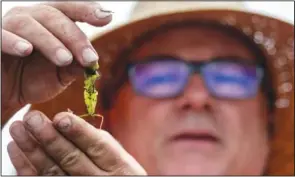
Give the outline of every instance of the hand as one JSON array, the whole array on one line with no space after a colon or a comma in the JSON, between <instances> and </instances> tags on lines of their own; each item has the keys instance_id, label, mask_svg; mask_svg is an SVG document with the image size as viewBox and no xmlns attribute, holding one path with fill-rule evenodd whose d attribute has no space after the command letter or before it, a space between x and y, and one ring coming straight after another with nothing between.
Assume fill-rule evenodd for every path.
<instances>
[{"instance_id":1,"label":"hand","mask_svg":"<svg viewBox=\"0 0 295 177\"><path fill-rule=\"evenodd\" d=\"M23 106L29 103L38 103L46 101L54 97L64 90L67 86L73 82L78 74L83 76L83 68L80 66L88 66L98 61L98 55L85 34L81 31L75 23L76 21L85 22L97 26L103 26L109 23L112 18L110 11L103 10L100 5L94 2L49 2L27 7L18 7L14 8L3 17L2 27L2 51L1 72L3 81L2 90L2 107L7 108L17 105Z\"/></svg>"},{"instance_id":2,"label":"hand","mask_svg":"<svg viewBox=\"0 0 295 177\"><path fill-rule=\"evenodd\" d=\"M17 121L12 124L10 128L10 132L14 142L9 143L8 148L8 152L12 162L16 169L18 175L106 175L146 175L145 171L122 147L110 134L105 131L95 128L84 120L76 116L71 113L65 112L60 113L55 116L52 123L43 113L36 111L31 111L25 115L23 121Z\"/></svg>"}]
</instances>

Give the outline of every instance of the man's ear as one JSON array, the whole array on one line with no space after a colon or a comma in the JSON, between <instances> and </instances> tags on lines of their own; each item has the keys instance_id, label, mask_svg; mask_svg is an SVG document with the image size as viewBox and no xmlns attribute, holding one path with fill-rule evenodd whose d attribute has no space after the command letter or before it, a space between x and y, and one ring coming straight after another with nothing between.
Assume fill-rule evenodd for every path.
<instances>
[{"instance_id":1,"label":"man's ear","mask_svg":"<svg viewBox=\"0 0 295 177\"><path fill-rule=\"evenodd\" d=\"M269 140L271 140L273 136L275 129L274 123L275 113L274 104L267 96L267 94L263 93L263 91L259 94L260 98L259 98L261 101L261 115L263 118L263 124L265 124L265 127L267 131L267 133Z\"/></svg>"}]
</instances>

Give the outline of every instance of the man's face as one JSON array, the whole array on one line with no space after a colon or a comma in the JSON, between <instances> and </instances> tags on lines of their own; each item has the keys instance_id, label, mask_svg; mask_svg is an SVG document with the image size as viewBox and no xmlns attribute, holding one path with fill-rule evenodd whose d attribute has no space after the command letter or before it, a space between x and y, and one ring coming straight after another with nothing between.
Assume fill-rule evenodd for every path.
<instances>
[{"instance_id":1,"label":"man's face","mask_svg":"<svg viewBox=\"0 0 295 177\"><path fill-rule=\"evenodd\" d=\"M254 174L258 175L262 173L268 153L266 119L266 110L263 95L259 92L255 97L241 100L218 99L210 95L200 75L194 74L189 80L182 95L175 98L163 99L155 99L136 94L128 81L120 91L109 117L110 129L112 133L124 147L147 171L151 175L227 175L236 174L247 175ZM254 57L249 50L239 41L228 36L216 30L201 28L182 28L168 31L148 41L132 54L133 58L141 59L148 56L161 55L167 55L177 57L189 61L211 60L212 58L226 56L236 56L252 60Z\"/></svg>"}]
</instances>

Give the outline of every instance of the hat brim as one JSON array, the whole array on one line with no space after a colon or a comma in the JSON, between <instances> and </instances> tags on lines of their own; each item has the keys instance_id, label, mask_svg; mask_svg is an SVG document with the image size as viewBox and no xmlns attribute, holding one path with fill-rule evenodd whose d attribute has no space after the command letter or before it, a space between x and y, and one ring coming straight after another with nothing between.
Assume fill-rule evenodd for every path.
<instances>
[{"instance_id":1,"label":"hat brim","mask_svg":"<svg viewBox=\"0 0 295 177\"><path fill-rule=\"evenodd\" d=\"M283 21L269 17L248 12L232 10L222 10L211 10L185 11L173 12L149 17L140 20L134 21L107 32L94 37L90 40L100 56L101 73L105 75L110 74L109 69L116 61L121 51L132 46L133 40L148 30L159 27L164 24L177 22L185 20L206 20L215 21L227 25L233 26L241 30L255 41L265 53L267 57L267 64L270 68L273 86L278 97L274 123L275 125L275 134L271 142L271 150L267 172L268 175L294 175L294 26ZM70 107L75 112L81 112L85 111L82 94L83 90L83 80L81 77L65 91L55 98L45 103L33 105L31 108L40 110L47 114L52 116L58 112L63 111ZM67 100L78 93L82 93L80 97L77 97L75 101L69 104Z\"/></svg>"}]
</instances>

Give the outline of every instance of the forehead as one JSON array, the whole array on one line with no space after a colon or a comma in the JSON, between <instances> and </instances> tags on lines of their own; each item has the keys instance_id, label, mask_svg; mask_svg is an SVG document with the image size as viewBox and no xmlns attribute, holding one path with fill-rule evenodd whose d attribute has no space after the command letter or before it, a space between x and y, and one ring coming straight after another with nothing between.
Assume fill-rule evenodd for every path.
<instances>
[{"instance_id":1,"label":"forehead","mask_svg":"<svg viewBox=\"0 0 295 177\"><path fill-rule=\"evenodd\" d=\"M250 49L246 47L242 40L233 37L229 34L222 31L218 29L214 29L205 27L179 27L181 28L168 29L164 32L155 35L151 38L145 41L143 45L133 51L132 57L138 59L151 55L156 55L167 54L176 56L181 57L188 60L202 60L220 56L236 56L250 59L254 58Z\"/></svg>"}]
</instances>

